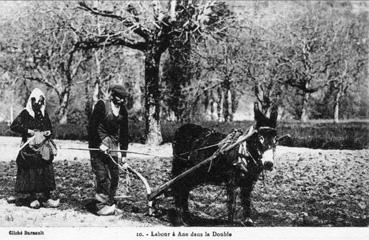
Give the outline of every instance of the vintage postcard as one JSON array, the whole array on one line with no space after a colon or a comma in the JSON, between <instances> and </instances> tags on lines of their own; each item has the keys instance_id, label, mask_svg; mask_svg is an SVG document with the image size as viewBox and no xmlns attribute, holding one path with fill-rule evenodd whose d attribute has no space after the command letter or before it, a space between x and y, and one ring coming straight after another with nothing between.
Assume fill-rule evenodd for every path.
<instances>
[{"instance_id":1,"label":"vintage postcard","mask_svg":"<svg viewBox=\"0 0 369 240\"><path fill-rule=\"evenodd\" d=\"M34 238L45 239L73 238L180 239L368 239L369 232L369 3L365 1L317 1L167 0L77 1L0 1L0 239Z\"/></svg>"}]
</instances>

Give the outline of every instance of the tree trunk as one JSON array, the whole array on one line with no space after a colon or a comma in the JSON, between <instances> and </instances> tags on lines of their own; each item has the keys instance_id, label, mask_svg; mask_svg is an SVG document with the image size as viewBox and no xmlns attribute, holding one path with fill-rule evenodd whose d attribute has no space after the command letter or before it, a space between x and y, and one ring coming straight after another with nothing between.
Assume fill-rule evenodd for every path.
<instances>
[{"instance_id":1,"label":"tree trunk","mask_svg":"<svg viewBox=\"0 0 369 240\"><path fill-rule=\"evenodd\" d=\"M60 97L60 107L58 113L59 124L66 124L68 120L68 108L69 104L70 96L73 80L73 78L78 70L78 66L76 66L76 69L72 70L72 65L74 57L75 49L73 51L69 53L69 57L66 63L66 68L63 67L66 79L66 85Z\"/></svg>"},{"instance_id":2,"label":"tree trunk","mask_svg":"<svg viewBox=\"0 0 369 240\"><path fill-rule=\"evenodd\" d=\"M92 100L90 96L90 92L89 83L91 81L86 81L85 84L85 96L86 100L85 107L85 113L87 117L88 120L92 112L93 107L92 103L93 104L91 100Z\"/></svg>"},{"instance_id":3,"label":"tree trunk","mask_svg":"<svg viewBox=\"0 0 369 240\"><path fill-rule=\"evenodd\" d=\"M217 91L218 93L218 100L217 107L218 121L220 122L224 121L224 92L222 88L223 87L219 87Z\"/></svg>"},{"instance_id":4,"label":"tree trunk","mask_svg":"<svg viewBox=\"0 0 369 240\"><path fill-rule=\"evenodd\" d=\"M263 86L259 83L255 85L254 93L257 99L261 106L261 110L263 114L265 114L267 113L271 103L270 102L270 98L268 92L264 90Z\"/></svg>"},{"instance_id":5,"label":"tree trunk","mask_svg":"<svg viewBox=\"0 0 369 240\"><path fill-rule=\"evenodd\" d=\"M101 58L100 60L101 55L101 51L99 48L98 50L94 52L94 58L96 66L95 78L93 90L92 103L92 109L94 108L97 102L101 97ZM97 31L98 35L101 35L102 33L101 29L100 20L99 16L95 16ZM94 7L99 8L100 6L100 2L98 1L94 1L93 3Z\"/></svg>"},{"instance_id":6,"label":"tree trunk","mask_svg":"<svg viewBox=\"0 0 369 240\"><path fill-rule=\"evenodd\" d=\"M232 121L232 96L230 88L230 83L228 78L227 77L222 85L223 88L222 91L224 98L223 105L224 103L224 110L223 108L224 116L224 121L228 122Z\"/></svg>"},{"instance_id":7,"label":"tree trunk","mask_svg":"<svg viewBox=\"0 0 369 240\"><path fill-rule=\"evenodd\" d=\"M303 122L307 122L309 120L308 109L308 102L310 94L306 93L305 93L303 97L302 106L302 110L300 120Z\"/></svg>"},{"instance_id":8,"label":"tree trunk","mask_svg":"<svg viewBox=\"0 0 369 240\"><path fill-rule=\"evenodd\" d=\"M168 84L170 97L169 106L175 113L176 116L180 121L187 116L185 116L186 103L187 95L182 92L183 88L190 83L191 77L190 61L191 51L191 46L190 41L186 41L182 38L185 36L181 34L180 36L176 36L172 41L168 49L170 56L168 60L167 74L163 80L171 82Z\"/></svg>"},{"instance_id":9,"label":"tree trunk","mask_svg":"<svg viewBox=\"0 0 369 240\"><path fill-rule=\"evenodd\" d=\"M92 101L93 99L93 107L94 107L99 99L100 99L101 95L101 93L100 95L101 91L100 82L96 79L94 83L93 92Z\"/></svg>"},{"instance_id":10,"label":"tree trunk","mask_svg":"<svg viewBox=\"0 0 369 240\"><path fill-rule=\"evenodd\" d=\"M215 102L213 97L210 101L210 105L211 119L213 121L217 120L217 112L216 114L217 105L216 100Z\"/></svg>"},{"instance_id":11,"label":"tree trunk","mask_svg":"<svg viewBox=\"0 0 369 240\"><path fill-rule=\"evenodd\" d=\"M142 93L141 88L140 81L135 81L133 87L133 102L132 111L137 119L141 121L142 119Z\"/></svg>"},{"instance_id":12,"label":"tree trunk","mask_svg":"<svg viewBox=\"0 0 369 240\"><path fill-rule=\"evenodd\" d=\"M233 121L233 106L232 102L233 104L232 97L232 92L230 89L226 92L229 92L227 93L228 109L228 119L225 121L229 121L229 122Z\"/></svg>"},{"instance_id":13,"label":"tree trunk","mask_svg":"<svg viewBox=\"0 0 369 240\"><path fill-rule=\"evenodd\" d=\"M93 103L93 107L95 106L97 102L101 97L101 62L99 58L99 51L97 51L94 53L96 68L96 73L94 85L93 90L93 97L92 95Z\"/></svg>"},{"instance_id":14,"label":"tree trunk","mask_svg":"<svg viewBox=\"0 0 369 240\"><path fill-rule=\"evenodd\" d=\"M58 116L58 120L59 124L66 124L68 120L68 109L70 94L71 87L69 86L68 85L61 95L60 104L60 105L57 116Z\"/></svg>"},{"instance_id":15,"label":"tree trunk","mask_svg":"<svg viewBox=\"0 0 369 240\"><path fill-rule=\"evenodd\" d=\"M205 93L204 91L204 99L203 103L204 105L205 119L207 120L211 120L211 111L209 93L207 90Z\"/></svg>"},{"instance_id":16,"label":"tree trunk","mask_svg":"<svg viewBox=\"0 0 369 240\"><path fill-rule=\"evenodd\" d=\"M158 145L162 142L162 138L160 124L160 102L159 79L160 81L159 73L160 55L162 54L156 52L155 49L148 49L145 53L145 109L146 131L147 140L146 138L146 144L154 145Z\"/></svg>"},{"instance_id":17,"label":"tree trunk","mask_svg":"<svg viewBox=\"0 0 369 240\"><path fill-rule=\"evenodd\" d=\"M233 120L234 115L237 110L240 97L234 89L232 92L231 90L232 96L231 100L232 104L232 110L231 108L232 114L232 122Z\"/></svg>"},{"instance_id":18,"label":"tree trunk","mask_svg":"<svg viewBox=\"0 0 369 240\"><path fill-rule=\"evenodd\" d=\"M216 110L217 108L215 99L213 90L209 90L208 92L207 90L208 104L208 119L211 121L215 121L217 118L217 114Z\"/></svg>"},{"instance_id":19,"label":"tree trunk","mask_svg":"<svg viewBox=\"0 0 369 240\"><path fill-rule=\"evenodd\" d=\"M335 98L334 109L334 122L337 123L339 122L339 104L341 96L341 90L340 88Z\"/></svg>"}]
</instances>

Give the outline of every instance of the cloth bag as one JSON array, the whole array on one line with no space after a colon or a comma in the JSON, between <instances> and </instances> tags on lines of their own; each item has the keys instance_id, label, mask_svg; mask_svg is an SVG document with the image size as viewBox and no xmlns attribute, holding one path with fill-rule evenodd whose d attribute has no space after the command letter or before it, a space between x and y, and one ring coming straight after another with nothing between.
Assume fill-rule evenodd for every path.
<instances>
[{"instance_id":1,"label":"cloth bag","mask_svg":"<svg viewBox=\"0 0 369 240\"><path fill-rule=\"evenodd\" d=\"M53 161L54 158L57 154L57 149L56 145L45 132L35 132L33 139L29 142L29 146L32 150L41 155L41 158L46 161Z\"/></svg>"}]
</instances>

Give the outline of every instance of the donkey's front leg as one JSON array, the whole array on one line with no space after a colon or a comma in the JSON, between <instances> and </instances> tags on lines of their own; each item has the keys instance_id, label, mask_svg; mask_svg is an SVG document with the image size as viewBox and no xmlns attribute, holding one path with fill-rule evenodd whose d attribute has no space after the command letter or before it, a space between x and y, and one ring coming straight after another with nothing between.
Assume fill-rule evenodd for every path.
<instances>
[{"instance_id":1,"label":"donkey's front leg","mask_svg":"<svg viewBox=\"0 0 369 240\"><path fill-rule=\"evenodd\" d=\"M249 185L241 187L241 202L243 209L243 219L244 217L243 223L247 226L253 226L253 221L251 218L251 193L253 189L254 184L252 182L252 184L250 183Z\"/></svg>"},{"instance_id":2,"label":"donkey's front leg","mask_svg":"<svg viewBox=\"0 0 369 240\"><path fill-rule=\"evenodd\" d=\"M235 207L236 203L236 196L235 191L236 189L234 184L232 183L228 183L226 187L227 195L227 199L228 217L228 222L229 220L232 224L234 220Z\"/></svg>"}]
</instances>

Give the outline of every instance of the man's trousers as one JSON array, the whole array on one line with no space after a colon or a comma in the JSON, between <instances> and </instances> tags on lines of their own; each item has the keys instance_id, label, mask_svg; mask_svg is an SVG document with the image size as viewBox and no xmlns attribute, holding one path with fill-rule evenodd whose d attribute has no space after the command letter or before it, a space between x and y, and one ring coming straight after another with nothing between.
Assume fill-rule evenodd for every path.
<instances>
[{"instance_id":1,"label":"man's trousers","mask_svg":"<svg viewBox=\"0 0 369 240\"><path fill-rule=\"evenodd\" d=\"M118 186L119 178L119 170L118 166L114 163L108 155L101 152L94 151L96 152L90 152L91 158L91 166L96 178L96 197L102 204L110 205L114 204L114 198ZM118 163L118 156L112 156L115 162Z\"/></svg>"}]
</instances>

